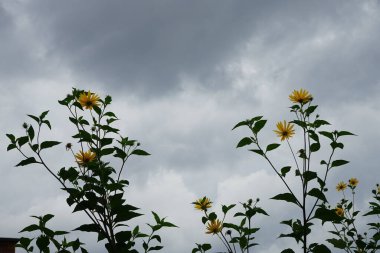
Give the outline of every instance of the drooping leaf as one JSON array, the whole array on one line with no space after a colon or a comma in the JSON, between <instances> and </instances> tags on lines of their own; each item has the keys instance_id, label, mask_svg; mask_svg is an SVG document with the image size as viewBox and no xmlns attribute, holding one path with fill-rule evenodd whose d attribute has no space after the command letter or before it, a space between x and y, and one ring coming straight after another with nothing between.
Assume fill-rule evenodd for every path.
<instances>
[{"instance_id":1,"label":"drooping leaf","mask_svg":"<svg viewBox=\"0 0 380 253\"><path fill-rule=\"evenodd\" d=\"M19 163L16 165L16 167L21 166L23 166L34 163L38 163L34 157L30 157L28 158L23 160Z\"/></svg>"},{"instance_id":2,"label":"drooping leaf","mask_svg":"<svg viewBox=\"0 0 380 253\"><path fill-rule=\"evenodd\" d=\"M324 194L321 190L317 188L314 188L310 190L307 194L311 196L315 197L323 201L323 202L327 202L327 200Z\"/></svg>"},{"instance_id":3,"label":"drooping leaf","mask_svg":"<svg viewBox=\"0 0 380 253\"><path fill-rule=\"evenodd\" d=\"M297 205L299 205L297 200L295 196L293 194L289 193L281 193L283 194L279 194L271 198L271 199L287 201L288 202L293 203Z\"/></svg>"},{"instance_id":4,"label":"drooping leaf","mask_svg":"<svg viewBox=\"0 0 380 253\"><path fill-rule=\"evenodd\" d=\"M318 133L328 138L333 141L334 141L334 137L332 133L325 131L321 131Z\"/></svg>"}]
</instances>

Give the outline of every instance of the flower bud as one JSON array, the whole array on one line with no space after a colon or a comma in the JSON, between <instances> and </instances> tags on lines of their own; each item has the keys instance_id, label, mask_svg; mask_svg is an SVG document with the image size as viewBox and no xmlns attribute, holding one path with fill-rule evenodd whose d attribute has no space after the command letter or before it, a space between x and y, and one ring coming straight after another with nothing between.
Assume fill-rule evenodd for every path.
<instances>
[{"instance_id":1,"label":"flower bud","mask_svg":"<svg viewBox=\"0 0 380 253\"><path fill-rule=\"evenodd\" d=\"M66 150L68 151L72 148L72 144L71 143L67 143L66 146Z\"/></svg>"}]
</instances>

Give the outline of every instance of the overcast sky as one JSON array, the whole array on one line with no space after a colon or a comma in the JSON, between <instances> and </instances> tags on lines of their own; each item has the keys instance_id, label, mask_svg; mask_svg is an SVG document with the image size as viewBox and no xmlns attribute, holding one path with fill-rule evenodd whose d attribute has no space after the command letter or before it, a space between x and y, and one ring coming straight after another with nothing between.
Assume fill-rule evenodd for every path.
<instances>
[{"instance_id":1,"label":"overcast sky","mask_svg":"<svg viewBox=\"0 0 380 253\"><path fill-rule=\"evenodd\" d=\"M200 220L201 215L189 204L197 198L207 195L219 206L258 197L271 218L259 217L255 223L263 229L257 233L258 253L278 252L285 247L293 247L289 240L273 239L287 230L278 224L281 220L293 217L294 209L270 198L285 188L263 160L244 149L235 149L236 143L248 133L242 129L232 132L231 128L239 121L257 115L263 115L269 120L261 138L268 143L278 141L272 130L278 120L290 119L288 95L294 89L305 88L313 94L315 103L319 104L318 113L333 125L329 130L342 129L357 133L357 137L346 138L344 149L336 157L351 160L350 164L331 173L328 183L332 201L340 196L333 190L336 183L354 176L359 179L358 205L364 209L373 186L380 181L379 165L380 87L380 2L360 0L334 1L223 1L176 1L172 0L150 1L102 1L0 0L0 97L2 102L0 128L0 237L20 237L19 231L33 221L29 215L55 214L54 228L70 230L83 223L83 216L71 213L65 202L66 195L48 173L38 166L14 167L22 157L15 152L6 152L7 140L4 133L22 134L22 123L27 120L26 114L36 114L49 109L49 118L53 126L52 132L45 130L44 137L68 142L73 132L67 119L69 113L57 103L74 87L113 97L112 109L120 118L118 125L123 133L141 141L142 147L153 156L132 158L127 165L127 177L132 185L127 191L127 199L149 216L139 219L140 224L150 221L149 210L155 210L180 227L163 234L164 253L190 252L195 242L213 241L212 236L206 236ZM73 159L62 144L47 154L47 159L54 170L71 163ZM105 252L90 235L80 234L91 253ZM273 158L279 164L290 163L288 151L284 145Z\"/></svg>"}]
</instances>

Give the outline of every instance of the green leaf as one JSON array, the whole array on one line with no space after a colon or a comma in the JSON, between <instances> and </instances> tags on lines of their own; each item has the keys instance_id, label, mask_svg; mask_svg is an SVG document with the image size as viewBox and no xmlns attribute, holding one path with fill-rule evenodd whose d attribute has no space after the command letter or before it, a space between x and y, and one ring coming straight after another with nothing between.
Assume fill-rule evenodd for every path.
<instances>
[{"instance_id":1,"label":"green leaf","mask_svg":"<svg viewBox=\"0 0 380 253\"><path fill-rule=\"evenodd\" d=\"M206 251L211 249L212 248L210 244L204 244L200 247L202 247L202 250Z\"/></svg>"},{"instance_id":2,"label":"green leaf","mask_svg":"<svg viewBox=\"0 0 380 253\"><path fill-rule=\"evenodd\" d=\"M149 153L143 150L139 149L134 149L136 150L133 150L131 154L136 155L146 156L150 155Z\"/></svg>"},{"instance_id":3,"label":"green leaf","mask_svg":"<svg viewBox=\"0 0 380 253\"><path fill-rule=\"evenodd\" d=\"M312 250L313 253L331 253L331 252L328 248L328 247L322 244L318 244L320 245L315 246Z\"/></svg>"},{"instance_id":4,"label":"green leaf","mask_svg":"<svg viewBox=\"0 0 380 253\"><path fill-rule=\"evenodd\" d=\"M233 204L228 206L224 205L222 206L222 210L225 215L230 209L231 209L237 205Z\"/></svg>"},{"instance_id":5,"label":"green leaf","mask_svg":"<svg viewBox=\"0 0 380 253\"><path fill-rule=\"evenodd\" d=\"M99 229L97 225L95 224L84 224L75 229L73 230L77 230L87 232L97 232L98 234L99 230Z\"/></svg>"},{"instance_id":6,"label":"green leaf","mask_svg":"<svg viewBox=\"0 0 380 253\"><path fill-rule=\"evenodd\" d=\"M315 152L319 150L321 146L320 143L312 143L310 146L310 150L311 152Z\"/></svg>"},{"instance_id":7,"label":"green leaf","mask_svg":"<svg viewBox=\"0 0 380 253\"><path fill-rule=\"evenodd\" d=\"M42 219L43 222L46 223L55 216L51 214L47 214L43 216Z\"/></svg>"},{"instance_id":8,"label":"green leaf","mask_svg":"<svg viewBox=\"0 0 380 253\"><path fill-rule=\"evenodd\" d=\"M11 150L16 148L16 145L14 144L9 144L7 148L7 151Z\"/></svg>"},{"instance_id":9,"label":"green leaf","mask_svg":"<svg viewBox=\"0 0 380 253\"><path fill-rule=\"evenodd\" d=\"M315 211L314 218L320 219L322 221L322 225L326 222L340 223L339 222L344 219L343 218L337 215L335 211L336 210L331 210L324 207L320 207Z\"/></svg>"},{"instance_id":10,"label":"green leaf","mask_svg":"<svg viewBox=\"0 0 380 253\"><path fill-rule=\"evenodd\" d=\"M41 150L44 149L52 147L60 144L62 142L54 141L45 141L41 143L40 148Z\"/></svg>"},{"instance_id":11,"label":"green leaf","mask_svg":"<svg viewBox=\"0 0 380 253\"><path fill-rule=\"evenodd\" d=\"M33 115L28 115L30 114L26 115L33 119L38 123L40 122L40 119L37 117Z\"/></svg>"},{"instance_id":12,"label":"green leaf","mask_svg":"<svg viewBox=\"0 0 380 253\"><path fill-rule=\"evenodd\" d=\"M350 132L346 131L339 131L338 133L338 137L350 135L352 135L356 136L356 135Z\"/></svg>"},{"instance_id":13,"label":"green leaf","mask_svg":"<svg viewBox=\"0 0 380 253\"><path fill-rule=\"evenodd\" d=\"M40 250L45 252L45 250L48 246L50 242L48 237L46 236L41 235L41 236L37 238L36 243L36 244Z\"/></svg>"},{"instance_id":14,"label":"green leaf","mask_svg":"<svg viewBox=\"0 0 380 253\"><path fill-rule=\"evenodd\" d=\"M51 125L49 121L48 120L44 120L43 122L42 120L42 123L47 125L49 128L50 129L51 129Z\"/></svg>"},{"instance_id":15,"label":"green leaf","mask_svg":"<svg viewBox=\"0 0 380 253\"><path fill-rule=\"evenodd\" d=\"M277 143L271 143L273 144L269 144L266 148L266 152L273 150L279 147L281 145Z\"/></svg>"},{"instance_id":16,"label":"green leaf","mask_svg":"<svg viewBox=\"0 0 380 253\"><path fill-rule=\"evenodd\" d=\"M333 141L333 142L330 143L331 147L334 149L339 148L343 149L344 148L344 144L342 143Z\"/></svg>"},{"instance_id":17,"label":"green leaf","mask_svg":"<svg viewBox=\"0 0 380 253\"><path fill-rule=\"evenodd\" d=\"M261 120L257 121L254 125L253 129L252 129L254 133L258 133L265 125L267 121L268 120Z\"/></svg>"},{"instance_id":18,"label":"green leaf","mask_svg":"<svg viewBox=\"0 0 380 253\"><path fill-rule=\"evenodd\" d=\"M16 165L16 167L21 166L23 166L34 163L38 163L34 157L30 157L26 159L21 161L21 162Z\"/></svg>"},{"instance_id":19,"label":"green leaf","mask_svg":"<svg viewBox=\"0 0 380 253\"><path fill-rule=\"evenodd\" d=\"M332 244L335 248L344 249L346 248L346 242L344 240L340 239L339 239L331 238L333 239L329 239L325 240Z\"/></svg>"},{"instance_id":20,"label":"green leaf","mask_svg":"<svg viewBox=\"0 0 380 253\"><path fill-rule=\"evenodd\" d=\"M209 220L216 220L217 219L217 215L213 212L209 214Z\"/></svg>"},{"instance_id":21,"label":"green leaf","mask_svg":"<svg viewBox=\"0 0 380 253\"><path fill-rule=\"evenodd\" d=\"M156 213L152 211L152 213L157 224L160 224L161 222L161 220L157 213Z\"/></svg>"},{"instance_id":22,"label":"green leaf","mask_svg":"<svg viewBox=\"0 0 380 253\"><path fill-rule=\"evenodd\" d=\"M316 128L318 128L323 125L330 125L330 123L324 120L315 120L314 123L313 123Z\"/></svg>"},{"instance_id":23,"label":"green leaf","mask_svg":"<svg viewBox=\"0 0 380 253\"><path fill-rule=\"evenodd\" d=\"M23 136L19 138L18 137L17 142L20 147L27 143L29 141L29 137L27 136Z\"/></svg>"},{"instance_id":24,"label":"green leaf","mask_svg":"<svg viewBox=\"0 0 380 253\"><path fill-rule=\"evenodd\" d=\"M305 171L303 174L303 178L304 178L306 182L308 182L316 178L317 178L317 173L313 171Z\"/></svg>"},{"instance_id":25,"label":"green leaf","mask_svg":"<svg viewBox=\"0 0 380 253\"><path fill-rule=\"evenodd\" d=\"M94 111L99 115L101 114L101 109L97 106L93 106Z\"/></svg>"},{"instance_id":26,"label":"green leaf","mask_svg":"<svg viewBox=\"0 0 380 253\"><path fill-rule=\"evenodd\" d=\"M308 116L312 114L318 106L316 105L312 105L314 106L309 106L305 111L306 115Z\"/></svg>"},{"instance_id":27,"label":"green leaf","mask_svg":"<svg viewBox=\"0 0 380 253\"><path fill-rule=\"evenodd\" d=\"M320 189L314 188L310 190L307 194L311 196L315 197L323 201L323 202L327 202L327 200L324 194Z\"/></svg>"},{"instance_id":28,"label":"green leaf","mask_svg":"<svg viewBox=\"0 0 380 253\"><path fill-rule=\"evenodd\" d=\"M318 133L328 138L333 141L334 141L334 137L332 133L325 131L321 131Z\"/></svg>"},{"instance_id":29,"label":"green leaf","mask_svg":"<svg viewBox=\"0 0 380 253\"><path fill-rule=\"evenodd\" d=\"M291 167L292 166L286 166L282 168L281 170L281 174L284 178L289 171L290 171Z\"/></svg>"},{"instance_id":30,"label":"green leaf","mask_svg":"<svg viewBox=\"0 0 380 253\"><path fill-rule=\"evenodd\" d=\"M154 239L161 243L161 237L158 235L153 235L151 238L151 240L155 240Z\"/></svg>"},{"instance_id":31,"label":"green leaf","mask_svg":"<svg viewBox=\"0 0 380 253\"><path fill-rule=\"evenodd\" d=\"M34 138L35 134L33 127L30 125L27 131L28 131L28 135L30 139L31 142Z\"/></svg>"},{"instance_id":32,"label":"green leaf","mask_svg":"<svg viewBox=\"0 0 380 253\"><path fill-rule=\"evenodd\" d=\"M39 116L40 120L43 120L46 116L48 114L49 110L45 111Z\"/></svg>"},{"instance_id":33,"label":"green leaf","mask_svg":"<svg viewBox=\"0 0 380 253\"><path fill-rule=\"evenodd\" d=\"M105 97L105 104L108 105L112 102L112 97L108 95Z\"/></svg>"},{"instance_id":34,"label":"green leaf","mask_svg":"<svg viewBox=\"0 0 380 253\"><path fill-rule=\"evenodd\" d=\"M294 120L290 123L293 123L303 128L307 128L307 124L303 121L299 120Z\"/></svg>"},{"instance_id":35,"label":"green leaf","mask_svg":"<svg viewBox=\"0 0 380 253\"><path fill-rule=\"evenodd\" d=\"M289 249L286 249L280 252L283 253L295 253L292 249L288 248Z\"/></svg>"},{"instance_id":36,"label":"green leaf","mask_svg":"<svg viewBox=\"0 0 380 253\"><path fill-rule=\"evenodd\" d=\"M104 156L112 154L114 152L114 148L105 148L107 149L102 149L101 151L101 155Z\"/></svg>"},{"instance_id":37,"label":"green leaf","mask_svg":"<svg viewBox=\"0 0 380 253\"><path fill-rule=\"evenodd\" d=\"M30 225L21 230L19 233L26 232L30 232L35 231L40 229L41 228L37 225L35 224L31 224L33 225Z\"/></svg>"},{"instance_id":38,"label":"green leaf","mask_svg":"<svg viewBox=\"0 0 380 253\"><path fill-rule=\"evenodd\" d=\"M345 164L349 163L349 161L343 160L336 160L332 162L331 167L336 167L341 166Z\"/></svg>"},{"instance_id":39,"label":"green leaf","mask_svg":"<svg viewBox=\"0 0 380 253\"><path fill-rule=\"evenodd\" d=\"M117 118L115 114L112 112L107 112L103 115L110 117Z\"/></svg>"},{"instance_id":40,"label":"green leaf","mask_svg":"<svg viewBox=\"0 0 380 253\"><path fill-rule=\"evenodd\" d=\"M155 247L150 247L148 251L160 250L164 247L162 246L153 246Z\"/></svg>"},{"instance_id":41,"label":"green leaf","mask_svg":"<svg viewBox=\"0 0 380 253\"><path fill-rule=\"evenodd\" d=\"M295 196L293 194L289 193L281 193L283 194L279 194L271 198L271 199L287 201L288 202L293 203L297 205L299 205L297 200Z\"/></svg>"},{"instance_id":42,"label":"green leaf","mask_svg":"<svg viewBox=\"0 0 380 253\"><path fill-rule=\"evenodd\" d=\"M243 121L242 121L235 125L232 129L233 130L241 126L248 126L249 124L249 120L245 120Z\"/></svg>"},{"instance_id":43,"label":"green leaf","mask_svg":"<svg viewBox=\"0 0 380 253\"><path fill-rule=\"evenodd\" d=\"M6 134L6 135L9 139L11 142L11 143L15 143L16 141L16 139L14 135L12 134Z\"/></svg>"},{"instance_id":44,"label":"green leaf","mask_svg":"<svg viewBox=\"0 0 380 253\"><path fill-rule=\"evenodd\" d=\"M251 138L247 137L245 137L238 142L240 143L238 143L236 148L244 147L245 146L249 145L253 142Z\"/></svg>"},{"instance_id":45,"label":"green leaf","mask_svg":"<svg viewBox=\"0 0 380 253\"><path fill-rule=\"evenodd\" d=\"M262 156L264 156L264 152L262 150L256 149L251 149L248 151L254 152Z\"/></svg>"},{"instance_id":46,"label":"green leaf","mask_svg":"<svg viewBox=\"0 0 380 253\"><path fill-rule=\"evenodd\" d=\"M131 240L132 235L131 231L121 231L115 234L116 240L118 243L122 242L126 242Z\"/></svg>"},{"instance_id":47,"label":"green leaf","mask_svg":"<svg viewBox=\"0 0 380 253\"><path fill-rule=\"evenodd\" d=\"M23 237L21 237L19 241L19 244L25 249L27 249L28 245L29 246L32 241L32 239ZM17 248L17 245L16 246Z\"/></svg>"}]
</instances>

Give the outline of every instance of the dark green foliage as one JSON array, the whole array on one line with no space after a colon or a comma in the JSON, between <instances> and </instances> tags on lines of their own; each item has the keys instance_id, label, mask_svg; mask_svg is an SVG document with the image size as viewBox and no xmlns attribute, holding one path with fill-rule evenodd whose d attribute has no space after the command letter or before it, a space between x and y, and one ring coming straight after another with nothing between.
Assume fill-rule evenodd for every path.
<instances>
[{"instance_id":1,"label":"dark green foliage","mask_svg":"<svg viewBox=\"0 0 380 253\"><path fill-rule=\"evenodd\" d=\"M116 115L106 107L113 101L109 95L103 100L94 101L92 107L88 108L82 107L80 99L81 94L87 94L84 90L73 89L71 94L59 102L67 108L70 114L69 121L76 127L76 133L71 137L76 141L75 146L70 143L65 146L67 150L77 154L77 165L61 168L57 174L46 164L42 156L42 150L46 151L62 143L54 140L46 141L40 141L41 126L46 125L51 128L50 122L46 118L48 111L43 112L40 116L27 115L35 121L36 126L24 124L26 135L18 138L11 134L7 135L10 141L8 150L17 149L26 158L15 166L23 166L35 163L41 164L61 185L62 189L67 192L67 204L73 207L73 212L83 212L89 217L89 223L78 226L75 230L97 233L99 241L106 240L106 248L108 252L116 253L123 252L136 252L135 247L135 238L146 238L142 246L146 248L145 252L154 251L162 249L161 238L156 232L165 227L175 227L175 225L163 219L153 212L156 224L152 225L148 224L152 231L150 235L142 234L137 226L132 231L127 227L127 222L141 215L136 207L127 203L124 197L124 191L129 182L123 178L123 173L127 160L132 156L149 156L149 153L140 148L140 144L136 141L121 135L119 130L112 125L117 119ZM37 238L35 243L41 252L45 252L51 241L50 236L54 235L44 228L44 234ZM110 155L119 159L120 163L116 168L103 158ZM22 150L25 146L29 146L35 156L28 156ZM41 229L41 227L29 226L23 231L32 231ZM78 244L71 243L73 251L79 249ZM23 242L24 248L28 249L28 242L25 238ZM46 220L51 216L45 216ZM154 241L156 245L151 246Z\"/></svg>"}]
</instances>

